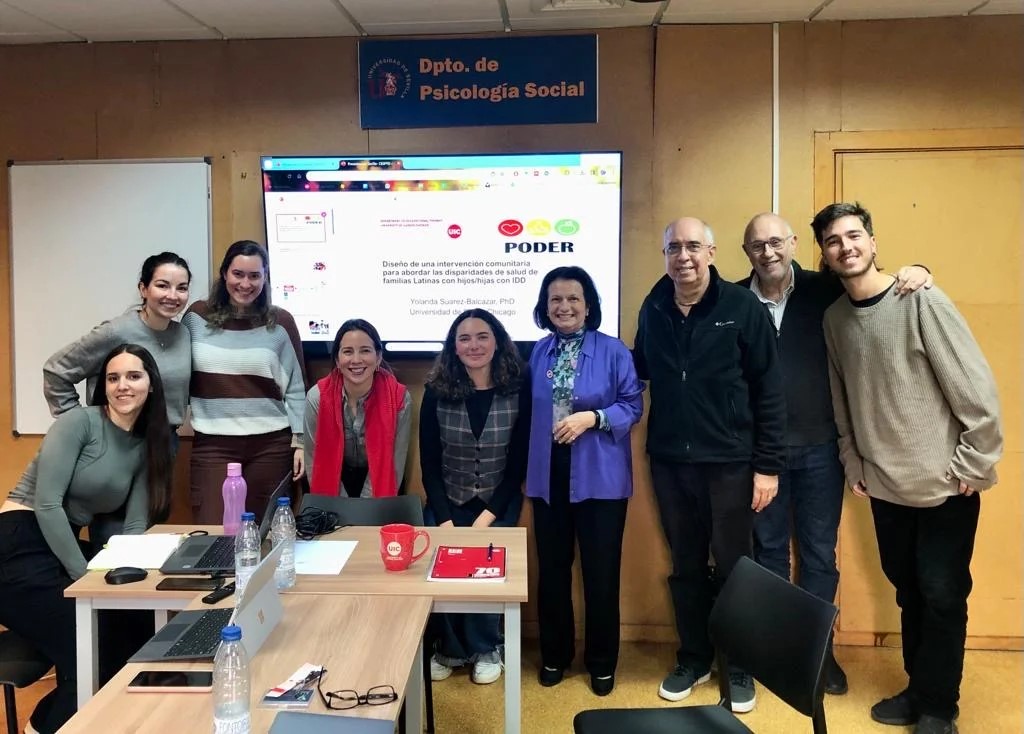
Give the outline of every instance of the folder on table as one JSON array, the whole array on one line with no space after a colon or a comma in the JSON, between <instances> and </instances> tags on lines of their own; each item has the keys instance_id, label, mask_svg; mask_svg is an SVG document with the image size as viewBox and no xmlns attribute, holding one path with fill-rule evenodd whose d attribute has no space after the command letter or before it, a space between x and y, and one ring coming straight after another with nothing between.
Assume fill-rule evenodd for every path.
<instances>
[{"instance_id":1,"label":"folder on table","mask_svg":"<svg viewBox=\"0 0 1024 734\"><path fill-rule=\"evenodd\" d=\"M442 546L437 547L427 577L431 581L496 582L505 582L506 564L506 548L496 546Z\"/></svg>"}]
</instances>

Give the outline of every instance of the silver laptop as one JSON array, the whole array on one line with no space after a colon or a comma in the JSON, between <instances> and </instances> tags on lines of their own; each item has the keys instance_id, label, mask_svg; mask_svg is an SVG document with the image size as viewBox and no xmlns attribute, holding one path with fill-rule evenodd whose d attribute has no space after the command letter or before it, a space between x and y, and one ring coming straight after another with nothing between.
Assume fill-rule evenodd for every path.
<instances>
[{"instance_id":1,"label":"silver laptop","mask_svg":"<svg viewBox=\"0 0 1024 734\"><path fill-rule=\"evenodd\" d=\"M159 570L166 575L193 575L218 572L230 575L234 572L234 535L201 535L185 538L178 547L165 561ZM279 483L269 500L259 527L261 542L269 535L278 497L287 496L292 483L290 472Z\"/></svg>"},{"instance_id":2,"label":"silver laptop","mask_svg":"<svg viewBox=\"0 0 1024 734\"><path fill-rule=\"evenodd\" d=\"M221 629L228 624L236 624L242 628L242 641L248 656L252 658L281 619L283 610L274 575L282 550L280 544L260 562L247 583L235 608L184 611L179 613L138 651L128 662L151 662L173 660L212 659L220 640Z\"/></svg>"},{"instance_id":3,"label":"silver laptop","mask_svg":"<svg viewBox=\"0 0 1024 734\"><path fill-rule=\"evenodd\" d=\"M336 714L321 714L281 711L275 717L268 734L393 734L396 725L389 720L374 719Z\"/></svg>"}]
</instances>

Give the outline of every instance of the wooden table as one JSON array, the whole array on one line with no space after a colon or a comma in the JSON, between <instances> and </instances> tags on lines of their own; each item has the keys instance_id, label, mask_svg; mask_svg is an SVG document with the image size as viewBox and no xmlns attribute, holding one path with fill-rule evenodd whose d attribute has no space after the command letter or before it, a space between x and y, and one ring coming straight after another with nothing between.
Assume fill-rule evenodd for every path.
<instances>
[{"instance_id":1,"label":"wooden table","mask_svg":"<svg viewBox=\"0 0 1024 734\"><path fill-rule=\"evenodd\" d=\"M521 604L528 600L526 528L425 528L431 537L431 551L404 572L389 572L384 569L379 552L379 529L372 527L349 527L334 532L322 539L359 541L340 575L298 575L295 587L284 593L284 598L294 594L323 596L350 595L422 596L431 598L434 612L479 613L503 613L505 617L505 732L515 734L520 731L521 701ZM99 609L153 609L156 614L158 627L166 622L168 610L180 610L205 593L156 591L155 586L164 576L152 570L146 580L137 583L114 586L105 583L102 572L90 572L70 586L64 593L76 601L79 707L84 706L96 690L97 664L95 612ZM490 543L506 547L506 580L500 583L432 582L425 577L436 545L466 545L485 546ZM420 705L411 705L410 733L422 731ZM150 532L188 532L197 526L156 526ZM414 676L415 682L410 692L410 701L419 701L420 676ZM201 526L213 534L221 532L220 526Z\"/></svg>"},{"instance_id":2,"label":"wooden table","mask_svg":"<svg viewBox=\"0 0 1024 734\"><path fill-rule=\"evenodd\" d=\"M409 681L409 698L413 701L416 682L422 680L421 640L432 604L428 597L331 595L321 598L309 595L282 595L285 616L250 663L252 732L267 732L278 710L258 705L267 689L285 680L305 662L325 665L324 690L352 689L362 693L376 685L393 685L399 697L394 703L380 706L362 706L342 712L330 712L316 695L304 712L328 715L336 714L397 721ZM126 693L127 684L141 670L211 670L212 662L190 663L179 662L128 664L61 729L62 734L132 734L212 731L212 696L199 693Z\"/></svg>"}]
</instances>

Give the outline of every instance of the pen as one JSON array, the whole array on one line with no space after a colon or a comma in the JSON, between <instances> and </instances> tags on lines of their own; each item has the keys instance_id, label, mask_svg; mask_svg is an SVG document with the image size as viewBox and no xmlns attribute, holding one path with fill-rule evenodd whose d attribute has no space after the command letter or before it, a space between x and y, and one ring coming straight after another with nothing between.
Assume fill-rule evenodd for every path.
<instances>
[{"instance_id":1,"label":"pen","mask_svg":"<svg viewBox=\"0 0 1024 734\"><path fill-rule=\"evenodd\" d=\"M494 549L493 543L489 543L487 555L487 559L488 561L492 560L493 552L493 547Z\"/></svg>"}]
</instances>

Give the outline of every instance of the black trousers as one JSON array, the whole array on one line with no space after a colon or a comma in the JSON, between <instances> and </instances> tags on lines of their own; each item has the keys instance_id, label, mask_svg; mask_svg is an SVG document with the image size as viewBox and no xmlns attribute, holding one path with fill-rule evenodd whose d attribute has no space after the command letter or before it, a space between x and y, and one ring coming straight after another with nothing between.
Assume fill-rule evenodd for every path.
<instances>
[{"instance_id":1,"label":"black trousers","mask_svg":"<svg viewBox=\"0 0 1024 734\"><path fill-rule=\"evenodd\" d=\"M871 505L882 569L895 588L897 602L901 609L901 619L904 667L909 677L909 690L921 712L948 720L953 716L962 677L967 624L967 600L972 588L970 566L980 510L980 496L952 496L939 506L927 508L907 507L872 498Z\"/></svg>"},{"instance_id":2,"label":"black trousers","mask_svg":"<svg viewBox=\"0 0 1024 734\"><path fill-rule=\"evenodd\" d=\"M30 511L11 511L0 514L0 623L29 642L56 666L56 688L40 700L32 717L33 726L42 734L53 734L77 711L77 692L74 600L63 597L63 590L73 582L44 539L34 513Z\"/></svg>"},{"instance_id":3,"label":"black trousers","mask_svg":"<svg viewBox=\"0 0 1024 734\"><path fill-rule=\"evenodd\" d=\"M709 669L715 653L707 630L711 608L718 589L725 581L740 557L751 555L753 516L753 471L748 462L688 464L667 462L651 457L652 480L664 533L670 549L672 568L668 581L680 644L677 654L677 663L703 672ZM715 572L709 573L709 551L714 556Z\"/></svg>"},{"instance_id":4,"label":"black trousers","mask_svg":"<svg viewBox=\"0 0 1024 734\"><path fill-rule=\"evenodd\" d=\"M628 499L606 500L592 499L574 503L569 501L570 451L569 446L553 445L551 460L550 502L532 498L534 536L536 541L539 567L538 602L539 631L543 666L560 669L568 668L575 656L575 627L572 594L572 572L577 541L579 546L585 606L585 667L592 676L600 677L614 674L618 659L620 618L619 597L622 544Z\"/></svg>"}]
</instances>

